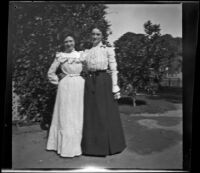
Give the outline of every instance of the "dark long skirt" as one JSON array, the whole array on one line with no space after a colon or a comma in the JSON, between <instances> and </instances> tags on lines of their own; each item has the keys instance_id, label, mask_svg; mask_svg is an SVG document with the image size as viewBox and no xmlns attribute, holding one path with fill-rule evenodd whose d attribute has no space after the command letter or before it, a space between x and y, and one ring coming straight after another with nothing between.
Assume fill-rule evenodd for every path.
<instances>
[{"instance_id":1,"label":"dark long skirt","mask_svg":"<svg viewBox=\"0 0 200 173\"><path fill-rule=\"evenodd\" d=\"M81 143L83 155L88 155L103 156L110 155L122 152L126 147L124 135L123 131L119 112L117 102L114 98L112 92L112 82L111 77L108 73L104 72L100 72L86 77L85 85L84 106L84 115L83 134L82 143Z\"/></svg>"}]
</instances>

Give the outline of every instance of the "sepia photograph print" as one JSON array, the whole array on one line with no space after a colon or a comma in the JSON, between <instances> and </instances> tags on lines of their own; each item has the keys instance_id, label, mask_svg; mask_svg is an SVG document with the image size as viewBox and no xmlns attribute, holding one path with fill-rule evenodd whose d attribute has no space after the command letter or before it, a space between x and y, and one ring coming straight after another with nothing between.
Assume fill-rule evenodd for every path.
<instances>
[{"instance_id":1,"label":"sepia photograph print","mask_svg":"<svg viewBox=\"0 0 200 173\"><path fill-rule=\"evenodd\" d=\"M47 173L49 170L66 171L84 170L94 172L101 170L107 171L134 170L143 170L147 172L151 170L168 170L181 171L184 167L184 152L183 137L184 133L183 84L183 3L125 3L81 1L77 2L67 1L20 1L16 2L12 1L9 4L9 15L8 36L10 43L8 47L9 58L12 63L12 171L32 170L42 170Z\"/></svg>"}]
</instances>

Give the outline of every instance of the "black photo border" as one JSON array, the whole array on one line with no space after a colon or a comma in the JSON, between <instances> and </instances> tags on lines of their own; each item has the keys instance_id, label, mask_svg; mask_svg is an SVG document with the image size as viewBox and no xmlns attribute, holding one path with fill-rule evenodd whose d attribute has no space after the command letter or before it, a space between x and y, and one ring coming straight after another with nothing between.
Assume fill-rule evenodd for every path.
<instances>
[{"instance_id":1,"label":"black photo border","mask_svg":"<svg viewBox=\"0 0 200 173\"><path fill-rule=\"evenodd\" d=\"M198 49L199 44L198 39L199 2L197 1L154 1L91 1L68 1L65 3L92 3L115 4L175 4L182 3L182 8L183 48L183 169L181 170L190 171L191 169L194 151L192 153L192 132L194 119L196 118L197 114L195 114L197 108L194 106L197 101L197 94L193 94L199 89L193 84L197 84L195 80L197 76L197 71L195 77L195 67L197 70L197 57L199 56ZM3 100L2 108L1 125L2 136L1 149L1 158L2 168L8 170L12 169L12 56L11 52L12 48L12 40L11 36L12 28L12 22L13 8L12 3L20 3L20 1L16 2L12 1L7 4L8 11L7 12L7 20L3 26L5 30L4 39L4 48L2 52L2 58L4 63L1 63L3 71L2 77L3 81L1 92L2 92L1 97ZM51 1L47 2L43 1L43 3L54 3ZM7 49L5 49L5 45L7 45ZM60 3L55 1L54 1L56 3Z\"/></svg>"}]
</instances>

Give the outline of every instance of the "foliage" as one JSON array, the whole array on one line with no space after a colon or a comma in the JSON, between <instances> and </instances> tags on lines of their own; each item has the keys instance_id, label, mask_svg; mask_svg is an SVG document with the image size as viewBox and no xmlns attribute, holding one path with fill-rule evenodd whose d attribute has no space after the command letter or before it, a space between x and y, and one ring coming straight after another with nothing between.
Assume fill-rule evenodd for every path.
<instances>
[{"instance_id":1,"label":"foliage","mask_svg":"<svg viewBox=\"0 0 200 173\"><path fill-rule=\"evenodd\" d=\"M179 38L175 39L170 35L161 35L160 32L161 29L159 25L152 24L151 21L147 21L144 25L144 29L146 34L137 34L128 32L121 36L115 43L116 57L118 62L119 78L120 86L125 90L130 83L134 88L134 90L139 90L141 89L153 93L159 89L159 83L166 72L166 68L172 69L173 64L175 59L176 59L177 55L181 55L181 51L180 46L181 42ZM179 66L182 61L179 62Z\"/></svg>"},{"instance_id":2,"label":"foliage","mask_svg":"<svg viewBox=\"0 0 200 173\"><path fill-rule=\"evenodd\" d=\"M40 120L41 116L45 116L51 114L54 101L55 100L56 86L49 83L46 76L49 67L55 57L55 52L60 51L62 39L60 40L63 32L72 32L76 37L76 49L79 50L84 42L88 42L89 35L92 28L97 25L102 29L106 40L108 35L107 32L109 25L105 18L106 11L105 13L106 6L102 4L95 4L89 3L75 4L63 2L62 3L48 2L49 3L41 2L12 2L10 5L11 14L10 19L12 23L10 27L12 43L13 75L12 74L14 92L20 97L20 106L19 113L20 117L23 121Z\"/></svg>"}]
</instances>

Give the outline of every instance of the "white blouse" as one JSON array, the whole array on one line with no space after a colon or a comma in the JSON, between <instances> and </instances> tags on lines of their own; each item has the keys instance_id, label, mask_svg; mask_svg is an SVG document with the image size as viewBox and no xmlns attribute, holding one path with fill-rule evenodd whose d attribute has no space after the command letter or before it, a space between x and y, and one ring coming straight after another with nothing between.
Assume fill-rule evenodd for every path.
<instances>
[{"instance_id":1,"label":"white blouse","mask_svg":"<svg viewBox=\"0 0 200 173\"><path fill-rule=\"evenodd\" d=\"M60 52L56 53L56 56L47 73L49 81L53 84L57 85L59 83L59 79L56 73L57 68L61 65L61 69L64 74L71 76L76 76L80 75L80 74L82 70L82 62L80 60L80 54L81 53L74 50L70 53Z\"/></svg>"},{"instance_id":2,"label":"white blouse","mask_svg":"<svg viewBox=\"0 0 200 173\"><path fill-rule=\"evenodd\" d=\"M112 86L112 91L115 93L119 91L120 89L118 85L118 75L117 77L118 72L117 67L117 63L115 57L115 53L114 48L103 45L101 41L96 47L92 47L92 48L81 53L81 61L85 61L86 66L87 70L91 71L100 70L109 70L111 74L113 87Z\"/></svg>"}]
</instances>

